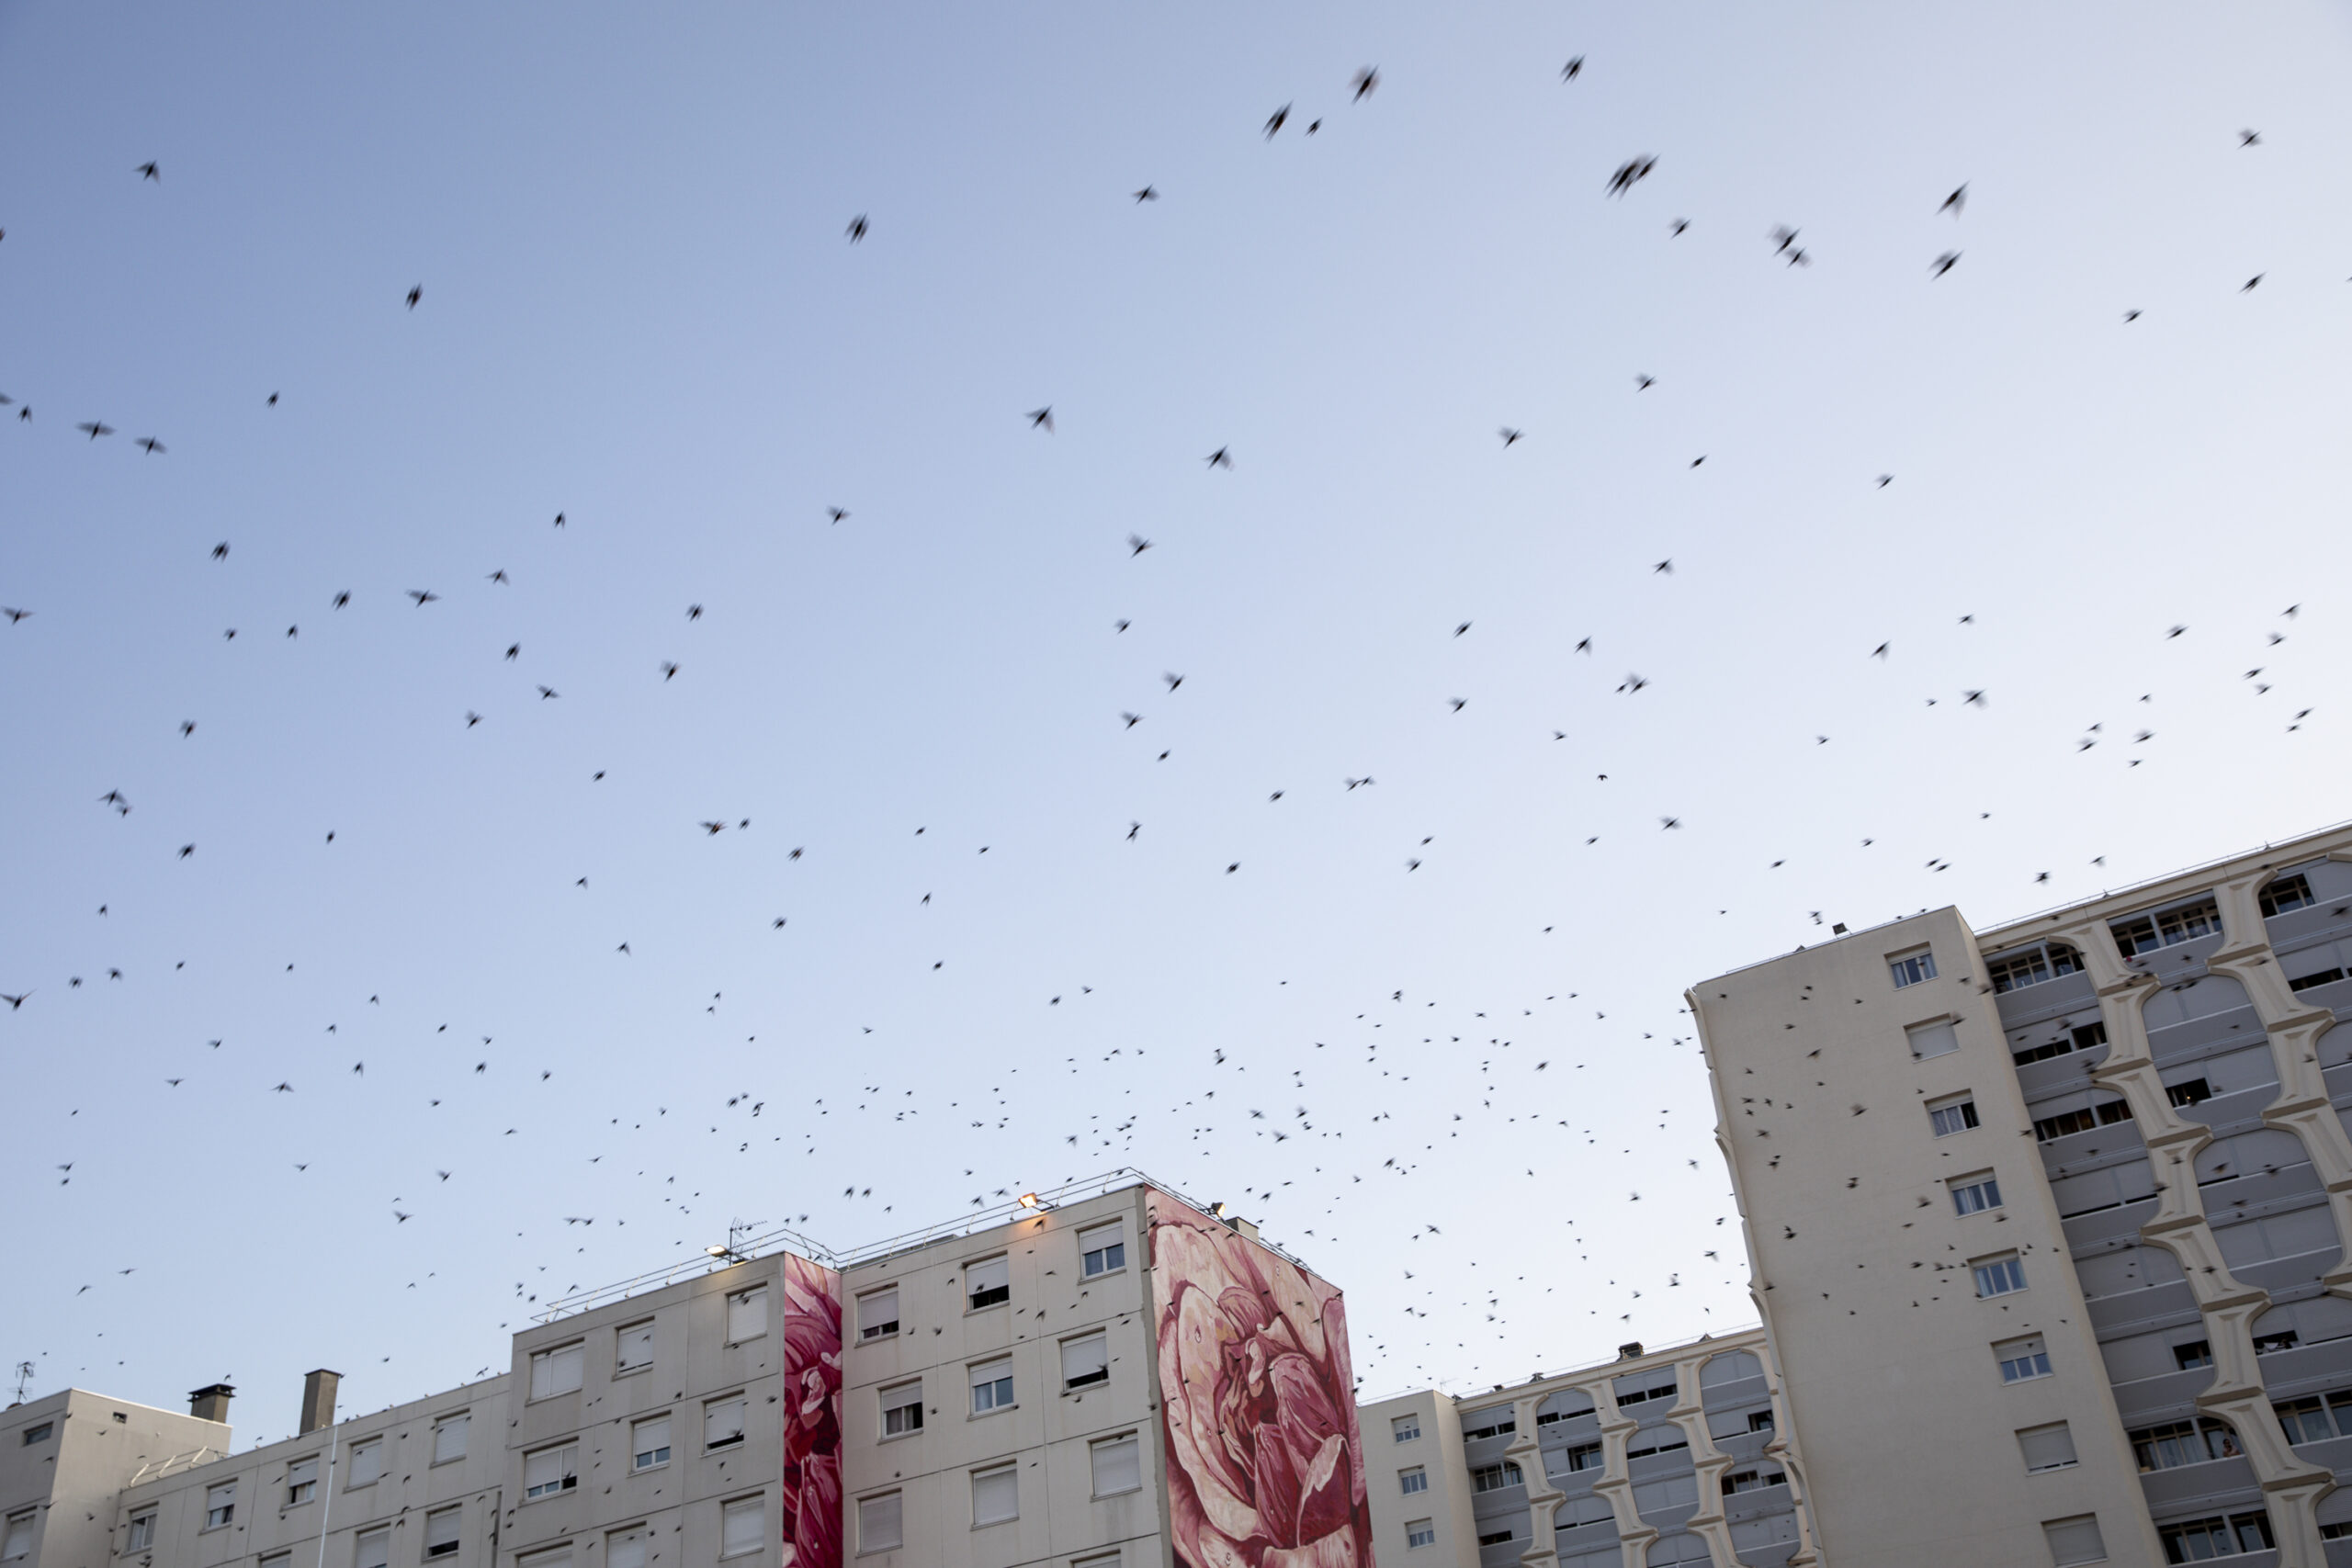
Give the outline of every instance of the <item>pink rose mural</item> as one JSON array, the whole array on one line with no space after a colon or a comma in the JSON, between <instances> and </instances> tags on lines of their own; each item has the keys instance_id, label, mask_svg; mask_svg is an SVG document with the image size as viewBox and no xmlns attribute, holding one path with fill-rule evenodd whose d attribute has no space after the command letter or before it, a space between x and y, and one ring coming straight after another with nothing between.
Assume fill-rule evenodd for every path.
<instances>
[{"instance_id":1,"label":"pink rose mural","mask_svg":"<svg viewBox=\"0 0 2352 1568\"><path fill-rule=\"evenodd\" d=\"M840 1568L842 1562L842 1497L841 1470L842 1304L839 1274L808 1259L786 1253L781 1280L785 1373L782 1495L782 1568Z\"/></svg>"},{"instance_id":2,"label":"pink rose mural","mask_svg":"<svg viewBox=\"0 0 2352 1568\"><path fill-rule=\"evenodd\" d=\"M1183 1568L1374 1568L1371 1525L1342 1299L1336 1289L1210 1217L1154 1190L1150 1195L1153 1301L1175 1561Z\"/></svg>"}]
</instances>

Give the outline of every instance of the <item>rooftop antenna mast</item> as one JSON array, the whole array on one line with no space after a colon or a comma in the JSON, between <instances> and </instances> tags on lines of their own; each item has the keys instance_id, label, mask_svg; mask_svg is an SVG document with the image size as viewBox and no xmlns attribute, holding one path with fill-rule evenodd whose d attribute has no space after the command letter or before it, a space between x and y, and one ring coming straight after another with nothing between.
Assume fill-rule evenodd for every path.
<instances>
[{"instance_id":1,"label":"rooftop antenna mast","mask_svg":"<svg viewBox=\"0 0 2352 1568\"><path fill-rule=\"evenodd\" d=\"M17 1381L11 1403L11 1406L22 1404L25 1401L25 1394L31 1380L36 1372L36 1364L28 1359L17 1362L15 1369Z\"/></svg>"}]
</instances>

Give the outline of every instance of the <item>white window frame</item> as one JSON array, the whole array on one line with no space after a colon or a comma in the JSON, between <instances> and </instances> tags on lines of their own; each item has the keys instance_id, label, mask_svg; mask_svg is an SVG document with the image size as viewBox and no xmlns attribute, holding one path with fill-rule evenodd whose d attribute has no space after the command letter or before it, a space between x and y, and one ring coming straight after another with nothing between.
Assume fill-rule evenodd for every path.
<instances>
[{"instance_id":1,"label":"white window frame","mask_svg":"<svg viewBox=\"0 0 2352 1568\"><path fill-rule=\"evenodd\" d=\"M1946 1182L1958 1217L1996 1211L2004 1207L1996 1172L1983 1171L1950 1179Z\"/></svg>"},{"instance_id":2,"label":"white window frame","mask_svg":"<svg viewBox=\"0 0 2352 1568\"><path fill-rule=\"evenodd\" d=\"M1955 1053L1961 1048L1956 1033L1957 1017L1947 1015L1905 1026L1906 1043L1914 1060L1927 1060Z\"/></svg>"},{"instance_id":3,"label":"white window frame","mask_svg":"<svg viewBox=\"0 0 2352 1568\"><path fill-rule=\"evenodd\" d=\"M458 1462L466 1459L469 1441L470 1410L446 1413L435 1420L433 1427L432 1465ZM457 1451L444 1456L444 1431L457 1433Z\"/></svg>"},{"instance_id":4,"label":"white window frame","mask_svg":"<svg viewBox=\"0 0 2352 1568\"><path fill-rule=\"evenodd\" d=\"M635 1418L630 1427L630 1474L640 1473L665 1467L672 1462L673 1451L671 1412L665 1411L655 1415ZM657 1427L661 1441L654 1443L649 1441Z\"/></svg>"},{"instance_id":5,"label":"white window frame","mask_svg":"<svg viewBox=\"0 0 2352 1568\"><path fill-rule=\"evenodd\" d=\"M857 1537L853 1550L860 1556L884 1551L903 1550L904 1541L904 1499L902 1491L895 1489L857 1498L855 1521ZM868 1510L876 1508L888 1504L888 1540L868 1539L878 1518L869 1516Z\"/></svg>"},{"instance_id":6,"label":"white window frame","mask_svg":"<svg viewBox=\"0 0 2352 1568\"><path fill-rule=\"evenodd\" d=\"M314 1454L288 1461L285 1479L286 1494L281 1507L293 1507L306 1505L316 1499L321 1455Z\"/></svg>"},{"instance_id":7,"label":"white window frame","mask_svg":"<svg viewBox=\"0 0 2352 1568\"><path fill-rule=\"evenodd\" d=\"M2053 1375L2051 1369L2046 1339L2039 1334L1996 1343L1993 1348L2004 1385L2037 1380ZM2026 1369L2013 1375L2010 1371L2013 1366Z\"/></svg>"},{"instance_id":8,"label":"white window frame","mask_svg":"<svg viewBox=\"0 0 2352 1568\"><path fill-rule=\"evenodd\" d=\"M616 1331L615 1377L628 1376L650 1371L653 1363L653 1338L655 1320L650 1317L619 1326ZM628 1359L633 1345L641 1349L641 1359L635 1360Z\"/></svg>"},{"instance_id":9,"label":"white window frame","mask_svg":"<svg viewBox=\"0 0 2352 1568\"><path fill-rule=\"evenodd\" d=\"M1392 1439L1396 1444L1417 1441L1420 1434L1418 1412L1392 1417Z\"/></svg>"},{"instance_id":10,"label":"white window frame","mask_svg":"<svg viewBox=\"0 0 2352 1568\"><path fill-rule=\"evenodd\" d=\"M578 1442L577 1438L525 1454L525 1503L542 1501L578 1489ZM557 1479L533 1484L528 1479L533 1460L552 1456L557 1460L560 1473Z\"/></svg>"},{"instance_id":11,"label":"white window frame","mask_svg":"<svg viewBox=\"0 0 2352 1568\"><path fill-rule=\"evenodd\" d=\"M206 1492L204 1530L226 1528L235 1519L237 1482L233 1479L228 1482L209 1486Z\"/></svg>"},{"instance_id":12,"label":"white window frame","mask_svg":"<svg viewBox=\"0 0 2352 1568\"><path fill-rule=\"evenodd\" d=\"M1061 1363L1061 1378L1064 1393L1080 1392L1087 1389L1108 1386L1110 1380L1110 1357L1107 1330L1099 1329L1058 1342ZM1072 1351L1084 1351L1087 1347L1100 1345L1102 1366L1099 1373L1089 1370L1074 1381L1070 1373Z\"/></svg>"},{"instance_id":13,"label":"white window frame","mask_svg":"<svg viewBox=\"0 0 2352 1568\"><path fill-rule=\"evenodd\" d=\"M129 1521L127 1551L136 1552L150 1550L153 1543L157 1510L152 1506L144 1512L131 1515Z\"/></svg>"},{"instance_id":14,"label":"white window frame","mask_svg":"<svg viewBox=\"0 0 2352 1568\"><path fill-rule=\"evenodd\" d=\"M975 1530L1018 1520L1020 1517L1018 1462L1008 1462L989 1465L970 1472L972 1526ZM983 1519L981 1514L983 1485L1009 1482L1011 1489L1011 1511Z\"/></svg>"},{"instance_id":15,"label":"white window frame","mask_svg":"<svg viewBox=\"0 0 2352 1568\"><path fill-rule=\"evenodd\" d=\"M2069 1422L2061 1421L2017 1430L2016 1435L2026 1473L2030 1475L2052 1473L2078 1466L2080 1458L2073 1444ZM2064 1443L2065 1458L2040 1464L2033 1463L2030 1456L2035 1444L2028 1439L2041 1439L2042 1446L2057 1446L2053 1438Z\"/></svg>"},{"instance_id":16,"label":"white window frame","mask_svg":"<svg viewBox=\"0 0 2352 1568\"><path fill-rule=\"evenodd\" d=\"M769 1290L763 1283L729 1295L725 1303L727 1342L731 1345L747 1343L766 1337L769 1331ZM755 1325L750 1319L755 1311L757 1315ZM750 1328L752 1332L738 1332Z\"/></svg>"},{"instance_id":17,"label":"white window frame","mask_svg":"<svg viewBox=\"0 0 2352 1568\"><path fill-rule=\"evenodd\" d=\"M967 1367L967 1383L971 1392L967 1412L975 1417L989 1416L1018 1406L1017 1392L1005 1389L1001 1386L1011 1382L1013 1375L1012 1359L1008 1355ZM979 1391L983 1388L990 1389L990 1403L985 1406L980 1404ZM986 1379L981 1376L984 1371L989 1374Z\"/></svg>"},{"instance_id":18,"label":"white window frame","mask_svg":"<svg viewBox=\"0 0 2352 1568\"><path fill-rule=\"evenodd\" d=\"M1124 1271L1126 1266L1125 1220L1115 1220L1079 1231L1077 1238L1080 1258L1081 1280L1091 1280ZM1115 1250L1115 1261L1110 1255Z\"/></svg>"},{"instance_id":19,"label":"white window frame","mask_svg":"<svg viewBox=\"0 0 2352 1568\"><path fill-rule=\"evenodd\" d=\"M1975 1113L1973 1090L1942 1097L1927 1104L1925 1108L1930 1119L1931 1135L1938 1138L1958 1135L1968 1131L1975 1130L1982 1125L1982 1118ZM1939 1114L1947 1111L1954 1113L1953 1118L1958 1124L1949 1128L1940 1128L1938 1123Z\"/></svg>"},{"instance_id":20,"label":"white window frame","mask_svg":"<svg viewBox=\"0 0 2352 1568\"><path fill-rule=\"evenodd\" d=\"M878 1430L880 1441L888 1442L918 1436L922 1432L923 1398L922 1379L918 1378L883 1387L878 1393L880 1415ZM912 1419L895 1432L890 1429L890 1418L894 1414L910 1409L913 1412Z\"/></svg>"},{"instance_id":21,"label":"white window frame","mask_svg":"<svg viewBox=\"0 0 2352 1568\"><path fill-rule=\"evenodd\" d=\"M862 1344L897 1336L899 1332L900 1308L899 1285L893 1284L862 1293L856 1298L857 1309L858 1342ZM881 1300L888 1298L888 1315L887 1319L878 1319Z\"/></svg>"},{"instance_id":22,"label":"white window frame","mask_svg":"<svg viewBox=\"0 0 2352 1568\"><path fill-rule=\"evenodd\" d=\"M1917 949L1888 955L1887 962L1894 988L1898 990L1936 979L1938 976L1931 947L1923 946Z\"/></svg>"},{"instance_id":23,"label":"white window frame","mask_svg":"<svg viewBox=\"0 0 2352 1568\"><path fill-rule=\"evenodd\" d=\"M533 1352L529 1360L528 1404L579 1391L584 1381L585 1342L578 1339ZM561 1381L568 1376L570 1382Z\"/></svg>"},{"instance_id":24,"label":"white window frame","mask_svg":"<svg viewBox=\"0 0 2352 1568\"><path fill-rule=\"evenodd\" d=\"M1142 1451L1139 1432L1129 1432L1091 1441L1089 1445L1090 1482L1092 1487L1091 1497L1097 1500L1114 1496L1126 1495L1143 1490ZM1131 1466L1134 1479L1131 1483L1104 1490L1102 1473L1103 1456L1120 1450L1126 1450L1126 1463Z\"/></svg>"},{"instance_id":25,"label":"white window frame","mask_svg":"<svg viewBox=\"0 0 2352 1568\"><path fill-rule=\"evenodd\" d=\"M990 1310L1010 1302L1010 1260L1008 1252L967 1262L963 1269L963 1285L967 1312ZM1001 1278L998 1283L975 1288L974 1276L985 1270ZM1005 1293L997 1299L984 1303L978 1301L978 1296L1001 1290Z\"/></svg>"},{"instance_id":26,"label":"white window frame","mask_svg":"<svg viewBox=\"0 0 2352 1568\"><path fill-rule=\"evenodd\" d=\"M462 1554L463 1546L463 1506L461 1502L429 1510L424 1517L420 1561L432 1562ZM447 1520L448 1540L437 1543L435 1539L436 1521ZM444 1548L436 1551L436 1544Z\"/></svg>"},{"instance_id":27,"label":"white window frame","mask_svg":"<svg viewBox=\"0 0 2352 1568\"><path fill-rule=\"evenodd\" d=\"M740 1447L747 1440L749 1406L747 1393L737 1392L704 1401L704 1452L709 1452ZM723 1436L713 1441L713 1429L723 1428L723 1413L731 1407L738 1411L737 1428L732 1437Z\"/></svg>"},{"instance_id":28,"label":"white window frame","mask_svg":"<svg viewBox=\"0 0 2352 1568\"><path fill-rule=\"evenodd\" d=\"M0 1519L0 1562L26 1561L31 1556L32 1540L38 1512L37 1508L26 1508Z\"/></svg>"},{"instance_id":29,"label":"white window frame","mask_svg":"<svg viewBox=\"0 0 2352 1568\"><path fill-rule=\"evenodd\" d=\"M566 1542L516 1556L516 1568L569 1568L572 1559L571 1543Z\"/></svg>"},{"instance_id":30,"label":"white window frame","mask_svg":"<svg viewBox=\"0 0 2352 1568\"><path fill-rule=\"evenodd\" d=\"M1433 1517L1407 1521L1405 1527L1408 1550L1417 1550L1434 1545L1437 1539Z\"/></svg>"},{"instance_id":31,"label":"white window frame","mask_svg":"<svg viewBox=\"0 0 2352 1568\"><path fill-rule=\"evenodd\" d=\"M352 1559L353 1568L390 1568L391 1529L388 1523L363 1529L355 1536Z\"/></svg>"},{"instance_id":32,"label":"white window frame","mask_svg":"<svg viewBox=\"0 0 2352 1568\"><path fill-rule=\"evenodd\" d=\"M1411 1495L1425 1493L1428 1489L1428 1481L1425 1466L1417 1465L1400 1470L1397 1473L1400 1495Z\"/></svg>"},{"instance_id":33,"label":"white window frame","mask_svg":"<svg viewBox=\"0 0 2352 1568\"><path fill-rule=\"evenodd\" d=\"M2020 1292L2027 1289L2020 1254L2011 1251L1972 1261L1969 1265L1977 1289L1978 1299L1987 1300ZM1998 1284L2000 1288L1986 1291L1987 1282Z\"/></svg>"},{"instance_id":34,"label":"white window frame","mask_svg":"<svg viewBox=\"0 0 2352 1568\"><path fill-rule=\"evenodd\" d=\"M353 1443L347 1452L345 1490L349 1491L373 1485L382 1477L383 1438L379 1435ZM368 1470L363 1477L363 1460Z\"/></svg>"},{"instance_id":35,"label":"white window frame","mask_svg":"<svg viewBox=\"0 0 2352 1568\"><path fill-rule=\"evenodd\" d=\"M765 1549L767 1536L766 1500L764 1491L728 1500L720 1505L721 1529L718 1557L722 1561L756 1553ZM729 1548L727 1543L729 1528L748 1513L755 1514L758 1521L757 1538L749 1544Z\"/></svg>"},{"instance_id":36,"label":"white window frame","mask_svg":"<svg viewBox=\"0 0 2352 1568\"><path fill-rule=\"evenodd\" d=\"M638 1561L635 1564L618 1563L617 1568L650 1568L651 1531L646 1523L639 1523L607 1530L605 1539L605 1568L616 1568L616 1550L626 1543L635 1543Z\"/></svg>"}]
</instances>

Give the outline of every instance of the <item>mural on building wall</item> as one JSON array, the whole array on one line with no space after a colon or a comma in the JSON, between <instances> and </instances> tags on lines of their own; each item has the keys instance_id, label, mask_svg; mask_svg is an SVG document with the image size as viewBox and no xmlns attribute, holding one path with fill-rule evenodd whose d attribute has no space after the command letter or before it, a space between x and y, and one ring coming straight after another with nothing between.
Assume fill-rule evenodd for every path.
<instances>
[{"instance_id":1,"label":"mural on building wall","mask_svg":"<svg viewBox=\"0 0 2352 1568\"><path fill-rule=\"evenodd\" d=\"M784 1256L782 1276L786 1406L783 1433L782 1506L782 1568L840 1568L843 1559L841 1458L842 1358L841 1280L839 1274L796 1255Z\"/></svg>"},{"instance_id":2,"label":"mural on building wall","mask_svg":"<svg viewBox=\"0 0 2352 1568\"><path fill-rule=\"evenodd\" d=\"M1342 1298L1337 1290L1215 1219L1155 1190L1148 1195L1154 1314L1174 1560L1182 1568L1374 1568L1373 1540Z\"/></svg>"}]
</instances>

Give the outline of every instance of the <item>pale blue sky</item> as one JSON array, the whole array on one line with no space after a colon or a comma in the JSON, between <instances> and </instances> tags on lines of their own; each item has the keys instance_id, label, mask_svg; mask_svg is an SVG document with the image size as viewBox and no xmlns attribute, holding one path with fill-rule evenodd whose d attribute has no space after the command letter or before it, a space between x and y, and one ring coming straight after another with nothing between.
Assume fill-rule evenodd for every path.
<instances>
[{"instance_id":1,"label":"pale blue sky","mask_svg":"<svg viewBox=\"0 0 2352 1568\"><path fill-rule=\"evenodd\" d=\"M8 1135L0 1146L18 1266L0 1272L0 1358L153 1404L229 1375L247 1438L290 1430L301 1371L334 1365L361 1408L470 1377L541 1298L663 1265L743 1219L791 1220L841 1247L952 1215L968 1201L1130 1163L1250 1215L1347 1290L1368 1385L1501 1379L1752 1316L1682 987L1849 923L1955 901L1980 925L2345 817L2352 30L2343 6L1600 7L1484 6L0 6L0 389L34 413L0 422L0 602L35 613L0 629L9 887L0 927ZM1602 187L1635 154L1657 167L1622 201ZM1811 267L1774 256L1774 225L1798 226Z\"/></svg>"}]
</instances>

